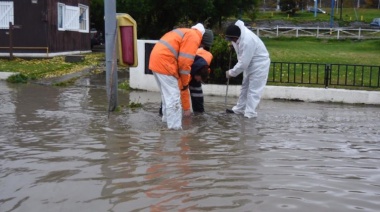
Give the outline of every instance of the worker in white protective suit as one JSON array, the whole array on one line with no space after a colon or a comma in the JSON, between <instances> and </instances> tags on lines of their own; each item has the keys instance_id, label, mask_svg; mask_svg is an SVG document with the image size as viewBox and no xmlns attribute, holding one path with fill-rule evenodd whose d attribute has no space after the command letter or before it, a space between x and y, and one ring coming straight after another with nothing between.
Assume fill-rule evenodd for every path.
<instances>
[{"instance_id":1,"label":"worker in white protective suit","mask_svg":"<svg viewBox=\"0 0 380 212\"><path fill-rule=\"evenodd\" d=\"M252 118L257 117L257 113L256 109L260 101L262 93L267 81L270 64L269 54L264 44L259 37L246 27L242 21L239 20L235 23L227 27L225 35L226 39L231 42L236 52L238 61L234 67L226 72L226 78L235 77L243 72L243 78L240 96L236 105L231 109L226 110L227 113L243 114L247 118Z\"/></svg>"}]
</instances>

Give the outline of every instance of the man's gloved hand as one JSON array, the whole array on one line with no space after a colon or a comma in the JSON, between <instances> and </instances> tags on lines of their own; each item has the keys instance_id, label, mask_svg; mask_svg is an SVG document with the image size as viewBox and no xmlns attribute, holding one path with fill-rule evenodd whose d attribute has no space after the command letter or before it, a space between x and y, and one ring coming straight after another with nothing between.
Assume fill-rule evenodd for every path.
<instances>
[{"instance_id":1,"label":"man's gloved hand","mask_svg":"<svg viewBox=\"0 0 380 212\"><path fill-rule=\"evenodd\" d=\"M181 90L182 91L184 91L188 89L188 85L184 86L183 87Z\"/></svg>"},{"instance_id":2,"label":"man's gloved hand","mask_svg":"<svg viewBox=\"0 0 380 212\"><path fill-rule=\"evenodd\" d=\"M226 78L228 79L232 77L229 75L229 71L226 71Z\"/></svg>"},{"instance_id":3,"label":"man's gloved hand","mask_svg":"<svg viewBox=\"0 0 380 212\"><path fill-rule=\"evenodd\" d=\"M191 110L185 110L183 114L184 117L188 117L191 116Z\"/></svg>"}]
</instances>

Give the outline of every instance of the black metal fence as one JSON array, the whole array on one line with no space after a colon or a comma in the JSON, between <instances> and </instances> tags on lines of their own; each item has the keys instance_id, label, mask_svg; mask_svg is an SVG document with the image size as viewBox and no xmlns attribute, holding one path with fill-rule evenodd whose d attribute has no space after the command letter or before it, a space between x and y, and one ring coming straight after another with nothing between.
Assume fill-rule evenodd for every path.
<instances>
[{"instance_id":1,"label":"black metal fence","mask_svg":"<svg viewBox=\"0 0 380 212\"><path fill-rule=\"evenodd\" d=\"M362 87L373 88L380 88L380 66L362 65L336 64L301 63L283 62L273 62L272 61L268 78L268 82L273 83L305 84L321 86L327 87L332 86Z\"/></svg>"}]
</instances>

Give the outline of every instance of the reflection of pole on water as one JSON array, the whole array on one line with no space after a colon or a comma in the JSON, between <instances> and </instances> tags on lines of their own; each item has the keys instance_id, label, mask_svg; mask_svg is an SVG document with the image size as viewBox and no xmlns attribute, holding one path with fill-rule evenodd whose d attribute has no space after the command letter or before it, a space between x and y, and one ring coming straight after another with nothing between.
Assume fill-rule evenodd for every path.
<instances>
[{"instance_id":1,"label":"reflection of pole on water","mask_svg":"<svg viewBox=\"0 0 380 212\"><path fill-rule=\"evenodd\" d=\"M106 82L108 102L109 106L108 107L108 111L114 111L117 106L117 84L118 78L117 74L116 51L116 0L104 0L105 23L106 53Z\"/></svg>"}]
</instances>

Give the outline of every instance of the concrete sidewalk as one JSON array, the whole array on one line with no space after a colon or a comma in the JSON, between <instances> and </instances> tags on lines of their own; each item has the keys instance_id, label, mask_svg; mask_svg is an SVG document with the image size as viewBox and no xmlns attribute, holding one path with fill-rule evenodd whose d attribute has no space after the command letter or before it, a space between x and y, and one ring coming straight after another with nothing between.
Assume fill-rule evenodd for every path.
<instances>
[{"instance_id":1,"label":"concrete sidewalk","mask_svg":"<svg viewBox=\"0 0 380 212\"><path fill-rule=\"evenodd\" d=\"M0 80L5 80L9 77L15 74L19 74L16 72L0 72Z\"/></svg>"}]
</instances>

